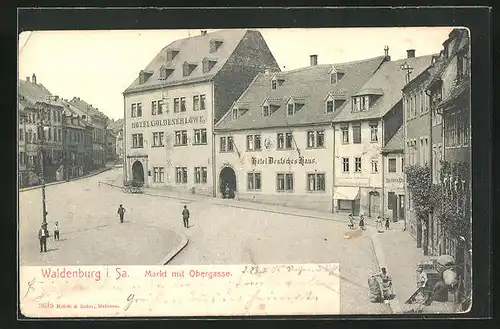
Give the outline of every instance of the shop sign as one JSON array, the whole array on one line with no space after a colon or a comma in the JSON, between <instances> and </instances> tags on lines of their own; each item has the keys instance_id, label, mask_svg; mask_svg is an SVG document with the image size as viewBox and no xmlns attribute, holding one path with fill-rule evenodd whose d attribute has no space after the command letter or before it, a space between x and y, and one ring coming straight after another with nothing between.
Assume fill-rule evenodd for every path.
<instances>
[{"instance_id":1,"label":"shop sign","mask_svg":"<svg viewBox=\"0 0 500 329\"><path fill-rule=\"evenodd\" d=\"M280 158L270 157L262 158L252 157L252 165L273 165L277 164L286 165L298 165L313 164L317 164L317 162L315 158L306 158L302 156L296 158L284 157L278 157Z\"/></svg>"},{"instance_id":2,"label":"shop sign","mask_svg":"<svg viewBox=\"0 0 500 329\"><path fill-rule=\"evenodd\" d=\"M150 120L146 121L132 122L132 128L144 128L153 127L170 126L174 125L195 124L203 124L207 121L204 116L189 116L191 117L170 118L166 119Z\"/></svg>"}]
</instances>

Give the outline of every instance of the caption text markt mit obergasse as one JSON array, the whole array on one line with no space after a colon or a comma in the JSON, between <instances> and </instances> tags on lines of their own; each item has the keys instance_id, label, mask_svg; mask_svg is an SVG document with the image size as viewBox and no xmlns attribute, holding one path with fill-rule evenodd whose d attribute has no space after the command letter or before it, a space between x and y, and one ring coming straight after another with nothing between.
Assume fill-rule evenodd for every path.
<instances>
[{"instance_id":1,"label":"caption text markt mit obergasse","mask_svg":"<svg viewBox=\"0 0 500 329\"><path fill-rule=\"evenodd\" d=\"M108 278L118 280L132 277L127 271L119 267L113 269L107 268L103 270L91 270L58 268L54 269L50 268L41 268L42 278L61 279L92 279L96 281L100 281L103 279L110 279ZM181 270L181 271L154 270L144 270L143 277L158 278L170 278L168 277L179 278L187 277L194 278L206 278L210 279L231 277L232 273L228 271L201 271L192 269L188 271Z\"/></svg>"}]
</instances>

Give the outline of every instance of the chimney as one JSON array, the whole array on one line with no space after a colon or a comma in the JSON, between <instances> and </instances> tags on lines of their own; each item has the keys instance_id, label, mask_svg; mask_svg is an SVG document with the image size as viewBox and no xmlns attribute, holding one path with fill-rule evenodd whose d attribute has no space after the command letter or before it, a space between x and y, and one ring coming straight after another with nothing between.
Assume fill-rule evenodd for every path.
<instances>
[{"instance_id":1,"label":"chimney","mask_svg":"<svg viewBox=\"0 0 500 329\"><path fill-rule=\"evenodd\" d=\"M414 58L415 56L415 49L411 49L407 50L407 58Z\"/></svg>"},{"instance_id":2,"label":"chimney","mask_svg":"<svg viewBox=\"0 0 500 329\"><path fill-rule=\"evenodd\" d=\"M37 84L36 77L36 76L34 73L32 76L32 82L33 84Z\"/></svg>"},{"instance_id":3,"label":"chimney","mask_svg":"<svg viewBox=\"0 0 500 329\"><path fill-rule=\"evenodd\" d=\"M205 30L201 30L201 36L205 36L207 33L207 31Z\"/></svg>"},{"instance_id":4,"label":"chimney","mask_svg":"<svg viewBox=\"0 0 500 329\"><path fill-rule=\"evenodd\" d=\"M313 66L317 65L317 61L318 55L310 55L310 65Z\"/></svg>"},{"instance_id":5,"label":"chimney","mask_svg":"<svg viewBox=\"0 0 500 329\"><path fill-rule=\"evenodd\" d=\"M30 76L26 77L26 80L29 84L30 82L30 77L28 77Z\"/></svg>"},{"instance_id":6,"label":"chimney","mask_svg":"<svg viewBox=\"0 0 500 329\"><path fill-rule=\"evenodd\" d=\"M54 100L57 101L59 100L59 96L55 95L57 96L54 96Z\"/></svg>"}]
</instances>

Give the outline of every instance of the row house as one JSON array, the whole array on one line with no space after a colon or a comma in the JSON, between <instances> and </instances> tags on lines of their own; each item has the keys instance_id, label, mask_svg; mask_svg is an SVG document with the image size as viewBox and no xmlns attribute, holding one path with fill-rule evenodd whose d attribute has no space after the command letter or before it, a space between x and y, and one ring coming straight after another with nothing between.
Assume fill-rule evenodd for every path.
<instances>
[{"instance_id":1,"label":"row house","mask_svg":"<svg viewBox=\"0 0 500 329\"><path fill-rule=\"evenodd\" d=\"M415 78L403 91L406 99L406 114L405 155L410 165L429 165L433 183L440 189L443 200L441 205L430 214L428 224L417 222L411 200L407 208L407 213L410 225L410 234L416 238L418 247L423 247L424 253L433 255L448 254L454 256L459 264L465 264L463 285L466 291L470 291L471 224L468 233L462 233L466 236L458 236L442 227L439 218L444 214L453 217L456 222L471 223L471 177L470 173L471 155L470 118L470 40L469 31L465 29L454 29L443 44L443 48L428 70ZM423 90L426 99L423 105L417 101L413 104L416 91ZM442 171L444 165L458 169L451 172Z\"/></svg>"},{"instance_id":2,"label":"row house","mask_svg":"<svg viewBox=\"0 0 500 329\"><path fill-rule=\"evenodd\" d=\"M395 197L392 191L385 191L384 186L384 178L385 168L388 164L382 153L382 149L397 132L403 123L403 105L401 89L406 85L406 77L403 67L411 66L415 74L419 74L430 65L432 56L425 56L415 57L415 50L408 50L406 59L392 61L388 60L384 62L373 76L362 86L361 90L349 99L349 105L345 107L333 121L335 129L334 199L336 211L352 212L356 214L364 214L370 217L384 216L388 213L396 197L399 203L404 203L404 195L400 194ZM388 57L388 50L386 46L386 56Z\"/></svg>"},{"instance_id":3,"label":"row house","mask_svg":"<svg viewBox=\"0 0 500 329\"><path fill-rule=\"evenodd\" d=\"M106 161L112 161L117 159L117 137L111 128L108 128L106 134Z\"/></svg>"},{"instance_id":4,"label":"row house","mask_svg":"<svg viewBox=\"0 0 500 329\"><path fill-rule=\"evenodd\" d=\"M58 97L52 95L42 84L37 82L35 73L31 78L29 77L24 80L19 79L18 99L19 97L19 109L22 113L19 122L19 135L18 140L21 148L19 156L19 163L28 166L33 169L30 174L26 173L21 173L20 182L24 185L28 185L33 183L33 174L40 175L40 163L38 153L39 148L43 149L44 159L44 176L47 181L55 180L57 171L63 160L62 112L64 107L58 102ZM46 127L46 134L43 128Z\"/></svg>"},{"instance_id":5,"label":"row house","mask_svg":"<svg viewBox=\"0 0 500 329\"><path fill-rule=\"evenodd\" d=\"M235 192L237 199L302 208L309 208L331 212L333 208L332 200L334 179L334 160L333 153L335 141L332 121L346 106L350 107L350 99L373 75L387 57L381 56L365 60L346 63L317 65L317 55L310 55L310 67L282 72L267 72L257 75L246 91L242 94L216 126L215 130L216 142L216 177L219 196L227 186Z\"/></svg>"},{"instance_id":6,"label":"row house","mask_svg":"<svg viewBox=\"0 0 500 329\"><path fill-rule=\"evenodd\" d=\"M158 54L138 75L132 83L124 92L124 116L125 120L123 134L124 148L124 181L137 180L150 187L166 187L182 190L189 190L195 193L213 195L215 188L215 173L213 131L214 125L248 86L258 73L267 69L278 70L280 69L260 32L249 30L223 30L211 33L204 31L199 35L175 41L163 48Z\"/></svg>"},{"instance_id":7,"label":"row house","mask_svg":"<svg viewBox=\"0 0 500 329\"><path fill-rule=\"evenodd\" d=\"M109 118L101 112L99 110L78 97L74 97L69 102L81 112L84 113L86 120L93 126L93 167L97 168L105 166L106 162L107 138L107 129Z\"/></svg>"}]
</instances>

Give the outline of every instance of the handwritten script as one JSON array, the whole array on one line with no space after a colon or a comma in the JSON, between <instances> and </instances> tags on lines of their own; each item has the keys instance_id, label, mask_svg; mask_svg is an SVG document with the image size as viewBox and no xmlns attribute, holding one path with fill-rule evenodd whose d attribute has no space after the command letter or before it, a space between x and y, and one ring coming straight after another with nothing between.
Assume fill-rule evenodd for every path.
<instances>
[{"instance_id":1,"label":"handwritten script","mask_svg":"<svg viewBox=\"0 0 500 329\"><path fill-rule=\"evenodd\" d=\"M243 315L297 315L340 314L339 268L338 264L264 264L266 265L162 266L120 266L48 267L22 266L20 270L20 292L21 310L24 315L31 317L82 317L97 316L102 317L131 316L220 316Z\"/></svg>"}]
</instances>

